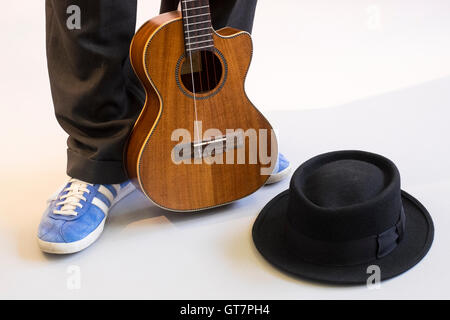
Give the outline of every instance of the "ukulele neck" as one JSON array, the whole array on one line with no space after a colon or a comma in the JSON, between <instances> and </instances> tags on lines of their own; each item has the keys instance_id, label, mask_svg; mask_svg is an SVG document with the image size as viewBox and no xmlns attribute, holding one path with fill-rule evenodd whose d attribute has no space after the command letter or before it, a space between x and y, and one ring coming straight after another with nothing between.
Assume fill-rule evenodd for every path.
<instances>
[{"instance_id":1,"label":"ukulele neck","mask_svg":"<svg viewBox=\"0 0 450 320\"><path fill-rule=\"evenodd\" d=\"M214 48L213 31L210 11L209 0L181 0L181 8L183 20L183 27L186 53L191 54L197 51L206 50L211 50Z\"/></svg>"}]
</instances>

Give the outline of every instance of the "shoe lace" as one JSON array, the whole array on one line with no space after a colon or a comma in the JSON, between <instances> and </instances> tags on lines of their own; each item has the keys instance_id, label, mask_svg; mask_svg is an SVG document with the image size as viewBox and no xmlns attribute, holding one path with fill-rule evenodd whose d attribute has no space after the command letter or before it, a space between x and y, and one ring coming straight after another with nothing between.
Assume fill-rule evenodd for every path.
<instances>
[{"instance_id":1,"label":"shoe lace","mask_svg":"<svg viewBox=\"0 0 450 320\"><path fill-rule=\"evenodd\" d=\"M72 178L69 181L70 186L64 189L63 192L67 192L59 197L60 202L56 204L57 207L61 206L59 210L55 209L53 211L54 214L56 214L68 216L72 215L76 216L78 214L75 210L78 208L82 208L84 206L80 202L81 200L86 201L86 197L84 197L84 193L90 193L90 191L87 187L89 184L80 180Z\"/></svg>"}]
</instances>

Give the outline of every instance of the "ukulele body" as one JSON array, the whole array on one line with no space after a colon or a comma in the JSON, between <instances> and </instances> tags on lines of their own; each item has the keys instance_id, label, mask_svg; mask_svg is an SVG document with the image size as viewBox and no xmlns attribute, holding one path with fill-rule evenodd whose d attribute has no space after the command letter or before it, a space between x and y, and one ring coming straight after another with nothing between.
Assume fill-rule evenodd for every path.
<instances>
[{"instance_id":1,"label":"ukulele body","mask_svg":"<svg viewBox=\"0 0 450 320\"><path fill-rule=\"evenodd\" d=\"M214 57L205 58L206 63L214 64L218 74L210 74L208 78L214 87L210 90L204 89L195 95L195 109L192 90L182 82L186 77L185 62L188 57L185 50L182 19L179 10L157 16L142 26L133 39L130 51L132 65L146 92L146 102L129 138L124 160L130 179L150 200L160 207L174 211L194 211L213 207L229 203L251 194L264 185L269 176L261 173L262 168L274 167L278 153L276 140L270 124L248 99L244 89L244 82L252 55L252 41L248 33L229 28L221 29L218 33L214 32ZM174 138L174 132L180 129L190 133L193 141L199 142L195 129L196 120L201 121L201 141L208 141L207 129L217 129L225 135L228 129L254 130L259 133L261 129L268 131L267 148L271 163L262 164L258 157L257 163L251 163L249 152L254 151L249 142L231 149L222 149L223 163L206 163L208 159L195 159L193 155L190 163L174 163L174 150L182 141ZM245 163L238 163L238 154L245 151ZM197 83L198 91L210 83ZM218 133L212 132L210 140L218 139ZM185 154L181 153L182 159L189 162ZM235 163L226 163L233 158Z\"/></svg>"}]
</instances>

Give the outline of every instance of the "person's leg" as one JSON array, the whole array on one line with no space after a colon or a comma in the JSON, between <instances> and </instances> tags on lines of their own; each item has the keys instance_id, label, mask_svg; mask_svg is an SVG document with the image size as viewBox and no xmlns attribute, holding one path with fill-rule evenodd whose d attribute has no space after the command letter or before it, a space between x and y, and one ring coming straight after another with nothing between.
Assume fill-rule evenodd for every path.
<instances>
[{"instance_id":1,"label":"person's leg","mask_svg":"<svg viewBox=\"0 0 450 320\"><path fill-rule=\"evenodd\" d=\"M246 31L251 33L252 31L257 0L233 0L229 1L211 0L210 2L212 19L213 25L216 30L227 26Z\"/></svg>"},{"instance_id":2,"label":"person's leg","mask_svg":"<svg viewBox=\"0 0 450 320\"><path fill-rule=\"evenodd\" d=\"M228 26L241 30L251 32L252 30L257 0L210 0L210 6L213 26L217 30L223 27ZM162 0L160 11L162 13L176 10L179 2L179 0Z\"/></svg>"},{"instance_id":3,"label":"person's leg","mask_svg":"<svg viewBox=\"0 0 450 320\"><path fill-rule=\"evenodd\" d=\"M128 57L130 43L135 31L137 0L46 0L47 59L52 93L57 120L68 134L68 159L67 172L69 176L88 182L102 184L121 183L127 179L123 164L123 150L130 130L143 104L141 91L124 75L129 68ZM68 28L67 21L77 11L72 11L74 5L80 8L80 29Z\"/></svg>"},{"instance_id":4,"label":"person's leg","mask_svg":"<svg viewBox=\"0 0 450 320\"><path fill-rule=\"evenodd\" d=\"M67 174L72 177L63 189L51 198L38 228L38 243L42 251L51 253L64 254L80 251L92 244L101 234L110 208L119 200L135 189L128 180L122 164L123 150L130 130L143 104L141 87L131 85L137 81L130 71L128 56L129 46L135 30L136 8L136 0L46 0L47 44L48 70L57 120L69 135L68 144L68 159Z\"/></svg>"}]
</instances>

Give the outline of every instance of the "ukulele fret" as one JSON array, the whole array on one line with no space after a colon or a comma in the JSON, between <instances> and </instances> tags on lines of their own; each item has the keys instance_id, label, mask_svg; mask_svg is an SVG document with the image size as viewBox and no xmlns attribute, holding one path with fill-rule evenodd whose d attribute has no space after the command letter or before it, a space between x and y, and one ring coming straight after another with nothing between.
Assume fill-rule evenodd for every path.
<instances>
[{"instance_id":1,"label":"ukulele fret","mask_svg":"<svg viewBox=\"0 0 450 320\"><path fill-rule=\"evenodd\" d=\"M192 23L186 23L185 26L194 25L205 23L209 23L212 21L210 20L205 20L207 21L203 21Z\"/></svg>"},{"instance_id":2,"label":"ukulele fret","mask_svg":"<svg viewBox=\"0 0 450 320\"><path fill-rule=\"evenodd\" d=\"M206 5L204 6L195 7L191 8L187 8L183 9L183 11L194 10L198 9L209 8L209 5Z\"/></svg>"},{"instance_id":3,"label":"ukulele fret","mask_svg":"<svg viewBox=\"0 0 450 320\"><path fill-rule=\"evenodd\" d=\"M185 32L196 32L204 30L209 30L212 28L210 27L206 27L208 28L204 28L193 30L188 30Z\"/></svg>"},{"instance_id":4,"label":"ukulele fret","mask_svg":"<svg viewBox=\"0 0 450 320\"><path fill-rule=\"evenodd\" d=\"M212 39L207 39L209 40L199 41L187 44L190 46L197 44L202 43L213 41Z\"/></svg>"},{"instance_id":5,"label":"ukulele fret","mask_svg":"<svg viewBox=\"0 0 450 320\"><path fill-rule=\"evenodd\" d=\"M191 19L197 17L210 15L209 11L208 13L200 14L192 16L187 17L186 19Z\"/></svg>"},{"instance_id":6,"label":"ukulele fret","mask_svg":"<svg viewBox=\"0 0 450 320\"><path fill-rule=\"evenodd\" d=\"M206 33L202 35L201 35L194 36L190 37L189 36L184 38L187 40L196 38L205 37L209 35L210 35L210 33Z\"/></svg>"},{"instance_id":7,"label":"ukulele fret","mask_svg":"<svg viewBox=\"0 0 450 320\"><path fill-rule=\"evenodd\" d=\"M198 50L208 48L212 48L215 46L213 45L208 45L210 46L205 46L193 48L187 49L188 52L195 51L193 50Z\"/></svg>"},{"instance_id":8,"label":"ukulele fret","mask_svg":"<svg viewBox=\"0 0 450 320\"><path fill-rule=\"evenodd\" d=\"M207 48L214 47L211 16L209 8L209 0L181 0L181 5L183 21L184 36L186 52L192 52L198 50L202 50Z\"/></svg>"}]
</instances>

